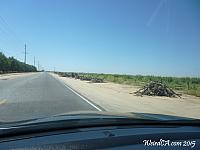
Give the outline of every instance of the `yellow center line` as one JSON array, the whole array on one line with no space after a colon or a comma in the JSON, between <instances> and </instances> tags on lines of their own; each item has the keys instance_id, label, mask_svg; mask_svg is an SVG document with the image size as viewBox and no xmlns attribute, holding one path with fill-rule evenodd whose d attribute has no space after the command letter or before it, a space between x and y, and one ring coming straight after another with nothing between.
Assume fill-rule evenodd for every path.
<instances>
[{"instance_id":1,"label":"yellow center line","mask_svg":"<svg viewBox=\"0 0 200 150\"><path fill-rule=\"evenodd\" d=\"M5 99L1 100L0 101L0 105L4 104L7 100Z\"/></svg>"}]
</instances>

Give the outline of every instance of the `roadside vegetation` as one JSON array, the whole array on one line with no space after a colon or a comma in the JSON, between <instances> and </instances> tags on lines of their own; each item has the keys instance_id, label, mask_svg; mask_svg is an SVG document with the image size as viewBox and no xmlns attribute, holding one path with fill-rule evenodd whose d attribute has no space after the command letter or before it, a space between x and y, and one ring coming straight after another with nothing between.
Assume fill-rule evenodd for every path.
<instances>
[{"instance_id":1,"label":"roadside vegetation","mask_svg":"<svg viewBox=\"0 0 200 150\"><path fill-rule=\"evenodd\" d=\"M111 74L107 74L89 73L58 73L62 75L62 76L78 78L79 79L101 79L105 82L112 82L120 84L124 84L138 86L143 86L148 83L152 81L158 81L165 84L172 89L181 93L183 93L200 97L200 78L190 77L170 77L152 76L132 75L127 75Z\"/></svg>"},{"instance_id":2,"label":"roadside vegetation","mask_svg":"<svg viewBox=\"0 0 200 150\"><path fill-rule=\"evenodd\" d=\"M4 73L19 72L33 72L37 71L36 67L35 67L31 65L27 64L24 63L19 61L13 57L6 57L1 51L0 54L0 74Z\"/></svg>"}]
</instances>

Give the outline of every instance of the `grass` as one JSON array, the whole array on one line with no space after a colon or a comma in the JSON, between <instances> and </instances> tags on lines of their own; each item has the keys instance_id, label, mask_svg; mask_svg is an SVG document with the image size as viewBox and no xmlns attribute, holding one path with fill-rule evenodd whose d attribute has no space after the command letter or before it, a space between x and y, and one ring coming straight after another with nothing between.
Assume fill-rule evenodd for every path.
<instances>
[{"instance_id":1,"label":"grass","mask_svg":"<svg viewBox=\"0 0 200 150\"><path fill-rule=\"evenodd\" d=\"M106 74L88 73L80 73L78 74L86 77L99 78L100 78L104 80L105 81L117 83L121 84L134 85L138 86L142 86L151 81L160 81L164 83L168 86L174 90L178 91L182 91L183 93L200 97L200 78L188 77L170 77L152 76L133 75L128 75L110 74Z\"/></svg>"}]
</instances>

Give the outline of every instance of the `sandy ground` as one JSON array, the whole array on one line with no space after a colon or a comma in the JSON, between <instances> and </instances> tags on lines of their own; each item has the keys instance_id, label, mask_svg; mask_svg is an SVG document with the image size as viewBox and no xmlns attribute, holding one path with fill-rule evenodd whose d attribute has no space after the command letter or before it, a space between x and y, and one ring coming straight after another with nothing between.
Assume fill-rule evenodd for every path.
<instances>
[{"instance_id":1,"label":"sandy ground","mask_svg":"<svg viewBox=\"0 0 200 150\"><path fill-rule=\"evenodd\" d=\"M12 73L4 74L0 74L0 80L7 80L16 78L21 77L27 76L30 75L35 74L35 72L31 72L27 73Z\"/></svg>"},{"instance_id":2,"label":"sandy ground","mask_svg":"<svg viewBox=\"0 0 200 150\"><path fill-rule=\"evenodd\" d=\"M60 77L55 74L51 75L59 79L72 88L81 94L86 97L98 106L102 107L105 111L118 112L131 112L148 113L163 114L179 116L185 117L196 118L200 118L200 98L188 95L182 95L182 98L155 97L145 96L141 97L130 94L138 89L138 87L131 86L112 83L91 83L87 81L82 81L70 78Z\"/></svg>"}]
</instances>

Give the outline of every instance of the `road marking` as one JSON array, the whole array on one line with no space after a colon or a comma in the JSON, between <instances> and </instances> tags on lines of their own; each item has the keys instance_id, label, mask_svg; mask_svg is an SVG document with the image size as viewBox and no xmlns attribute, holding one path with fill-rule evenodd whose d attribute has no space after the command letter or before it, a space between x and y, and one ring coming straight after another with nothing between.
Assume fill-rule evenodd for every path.
<instances>
[{"instance_id":1,"label":"road marking","mask_svg":"<svg viewBox=\"0 0 200 150\"><path fill-rule=\"evenodd\" d=\"M99 111L103 111L101 109L92 103L84 97L75 91L70 87L64 83L65 87L66 87L72 91L73 92L80 97L89 104L91 105Z\"/></svg>"},{"instance_id":2,"label":"road marking","mask_svg":"<svg viewBox=\"0 0 200 150\"><path fill-rule=\"evenodd\" d=\"M61 82L61 80L55 77L54 78L60 81L60 83L61 83L67 88L69 89L74 93L84 100L86 102L95 108L99 111L104 111L98 107L91 102L87 99L74 90L63 81Z\"/></svg>"},{"instance_id":3,"label":"road marking","mask_svg":"<svg viewBox=\"0 0 200 150\"><path fill-rule=\"evenodd\" d=\"M5 99L1 100L0 101L0 105L4 104L7 100Z\"/></svg>"},{"instance_id":4,"label":"road marking","mask_svg":"<svg viewBox=\"0 0 200 150\"><path fill-rule=\"evenodd\" d=\"M84 97L80 95L80 94L75 91L70 87L64 83L65 87L67 87L69 89L81 98L89 104L91 105L99 111L103 111L101 109L92 103Z\"/></svg>"}]
</instances>

